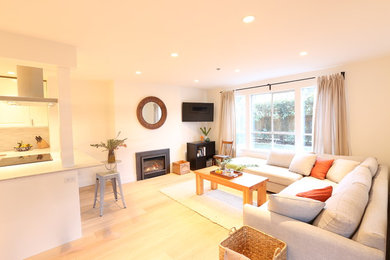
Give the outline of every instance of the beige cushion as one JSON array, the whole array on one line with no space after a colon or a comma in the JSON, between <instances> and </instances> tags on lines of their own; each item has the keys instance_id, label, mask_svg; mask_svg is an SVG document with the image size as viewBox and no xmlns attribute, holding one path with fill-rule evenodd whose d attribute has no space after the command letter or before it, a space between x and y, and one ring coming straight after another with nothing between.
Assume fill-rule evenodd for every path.
<instances>
[{"instance_id":1,"label":"beige cushion","mask_svg":"<svg viewBox=\"0 0 390 260\"><path fill-rule=\"evenodd\" d=\"M286 168L268 165L262 165L259 167L249 167L243 170L246 172L269 178L269 182L278 183L287 186L302 178L302 175L295 173L291 172Z\"/></svg>"},{"instance_id":2,"label":"beige cushion","mask_svg":"<svg viewBox=\"0 0 390 260\"><path fill-rule=\"evenodd\" d=\"M288 168L294 156L294 153L290 152L283 151L279 150L272 150L269 154L267 160L267 164L270 165L278 166L286 168Z\"/></svg>"},{"instance_id":3,"label":"beige cushion","mask_svg":"<svg viewBox=\"0 0 390 260\"><path fill-rule=\"evenodd\" d=\"M378 178L380 174L381 175L385 175L387 177L388 173L387 169L382 168L382 170L378 171L378 174L376 178L374 178L372 187L369 198L369 201L366 209L361 223L358 230L354 235L352 239L360 243L370 247L376 248L384 252L385 252L386 248L387 221L388 186L388 182L387 178Z\"/></svg>"},{"instance_id":4,"label":"beige cushion","mask_svg":"<svg viewBox=\"0 0 390 260\"><path fill-rule=\"evenodd\" d=\"M326 202L325 208L315 220L313 224L321 228L348 238L352 236L361 221L366 206L368 201L368 195L367 188L362 183L354 183L342 190L342 191L332 195Z\"/></svg>"},{"instance_id":5,"label":"beige cushion","mask_svg":"<svg viewBox=\"0 0 390 260\"><path fill-rule=\"evenodd\" d=\"M336 189L333 193L334 194L338 193L352 184L356 183L360 183L364 185L366 187L367 191L368 192L369 192L371 188L372 180L371 174L369 169L363 166L359 165L342 179Z\"/></svg>"},{"instance_id":6,"label":"beige cushion","mask_svg":"<svg viewBox=\"0 0 390 260\"><path fill-rule=\"evenodd\" d=\"M372 177L374 177L377 171L378 167L378 163L375 157L369 157L363 161L360 165L366 167L370 170Z\"/></svg>"},{"instance_id":7,"label":"beige cushion","mask_svg":"<svg viewBox=\"0 0 390 260\"><path fill-rule=\"evenodd\" d=\"M325 203L320 201L307 198L299 197L291 195L274 194L269 195L268 210L292 218L305 222L309 222L313 220L324 207Z\"/></svg>"},{"instance_id":8,"label":"beige cushion","mask_svg":"<svg viewBox=\"0 0 390 260\"><path fill-rule=\"evenodd\" d=\"M326 178L334 182L335 182L339 183L344 177L346 175L353 170L356 166L360 164L359 162L350 160L340 159L336 159L333 163L332 167L329 170L326 176Z\"/></svg>"},{"instance_id":9,"label":"beige cushion","mask_svg":"<svg viewBox=\"0 0 390 260\"><path fill-rule=\"evenodd\" d=\"M296 154L290 164L289 169L292 172L298 173L306 176L310 175L312 169L317 157L315 154Z\"/></svg>"}]
</instances>

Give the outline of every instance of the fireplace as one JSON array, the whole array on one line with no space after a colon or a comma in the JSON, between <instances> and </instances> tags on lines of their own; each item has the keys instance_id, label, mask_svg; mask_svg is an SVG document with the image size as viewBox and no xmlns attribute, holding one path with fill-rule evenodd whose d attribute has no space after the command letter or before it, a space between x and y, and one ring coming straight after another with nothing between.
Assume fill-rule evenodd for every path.
<instances>
[{"instance_id":1,"label":"fireplace","mask_svg":"<svg viewBox=\"0 0 390 260\"><path fill-rule=\"evenodd\" d=\"M141 152L136 153L136 164L137 180L141 180L159 176L170 172L170 160L169 149L162 149L160 150L156 150Z\"/></svg>"}]
</instances>

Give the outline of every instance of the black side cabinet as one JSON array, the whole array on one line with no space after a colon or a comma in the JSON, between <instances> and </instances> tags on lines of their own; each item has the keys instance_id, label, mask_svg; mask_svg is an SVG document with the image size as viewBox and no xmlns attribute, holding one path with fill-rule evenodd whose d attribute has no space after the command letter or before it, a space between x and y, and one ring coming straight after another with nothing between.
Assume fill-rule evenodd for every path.
<instances>
[{"instance_id":1,"label":"black side cabinet","mask_svg":"<svg viewBox=\"0 0 390 260\"><path fill-rule=\"evenodd\" d=\"M207 167L207 166L211 166L213 158L215 154L215 143L214 141L206 142L202 142L198 141L200 142L195 142L187 143L187 159L190 163L190 168L191 170L195 170Z\"/></svg>"}]
</instances>

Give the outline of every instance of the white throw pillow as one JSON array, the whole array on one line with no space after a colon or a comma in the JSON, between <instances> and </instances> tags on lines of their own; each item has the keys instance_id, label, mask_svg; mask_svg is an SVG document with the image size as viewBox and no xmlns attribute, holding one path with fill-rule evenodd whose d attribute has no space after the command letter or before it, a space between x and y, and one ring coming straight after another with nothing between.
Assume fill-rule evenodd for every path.
<instances>
[{"instance_id":1,"label":"white throw pillow","mask_svg":"<svg viewBox=\"0 0 390 260\"><path fill-rule=\"evenodd\" d=\"M267 160L267 164L270 165L278 166L286 168L288 168L294 156L294 153L280 150L271 150L268 156Z\"/></svg>"},{"instance_id":2,"label":"white throw pillow","mask_svg":"<svg viewBox=\"0 0 390 260\"><path fill-rule=\"evenodd\" d=\"M314 165L317 157L315 154L296 154L290 164L289 169L292 172L298 173L307 176L309 176Z\"/></svg>"},{"instance_id":3,"label":"white throw pillow","mask_svg":"<svg viewBox=\"0 0 390 260\"><path fill-rule=\"evenodd\" d=\"M358 165L361 163L359 162L350 160L340 159L336 159L333 163L332 167L329 170L326 176L326 178L334 182L338 183L350 172Z\"/></svg>"},{"instance_id":4,"label":"white throw pillow","mask_svg":"<svg viewBox=\"0 0 390 260\"><path fill-rule=\"evenodd\" d=\"M325 208L314 221L313 225L348 238L350 238L358 226L361 220L368 202L368 194L366 186L361 183L353 183L345 189L335 194L326 201L326 206Z\"/></svg>"},{"instance_id":5,"label":"white throw pillow","mask_svg":"<svg viewBox=\"0 0 390 260\"><path fill-rule=\"evenodd\" d=\"M299 220L305 222L309 222L313 220L325 206L325 203L320 201L307 198L299 197L293 195L281 194L269 194L268 210L285 216Z\"/></svg>"},{"instance_id":6,"label":"white throw pillow","mask_svg":"<svg viewBox=\"0 0 390 260\"><path fill-rule=\"evenodd\" d=\"M370 170L372 178L373 177L374 177L377 171L378 167L378 163L375 157L369 157L365 159L360 165L366 167Z\"/></svg>"}]
</instances>

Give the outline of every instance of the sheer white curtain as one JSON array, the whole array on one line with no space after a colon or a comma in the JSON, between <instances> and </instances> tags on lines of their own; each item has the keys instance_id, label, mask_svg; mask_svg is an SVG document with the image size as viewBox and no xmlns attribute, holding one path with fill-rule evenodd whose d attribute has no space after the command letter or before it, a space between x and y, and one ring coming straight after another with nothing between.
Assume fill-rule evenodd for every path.
<instances>
[{"instance_id":1,"label":"sheer white curtain","mask_svg":"<svg viewBox=\"0 0 390 260\"><path fill-rule=\"evenodd\" d=\"M335 75L322 76L317 79L318 89L314 126L313 141L313 151L320 154L324 153L338 155L348 155L350 154L347 131L346 105L344 83L344 77L340 74L333 74Z\"/></svg>"},{"instance_id":2,"label":"sheer white curtain","mask_svg":"<svg viewBox=\"0 0 390 260\"><path fill-rule=\"evenodd\" d=\"M221 113L219 137L219 144L221 144L222 140L227 141L233 141L233 157L235 156L236 148L235 150L236 144L236 131L235 108L235 100L233 91L225 91L221 93Z\"/></svg>"}]
</instances>

